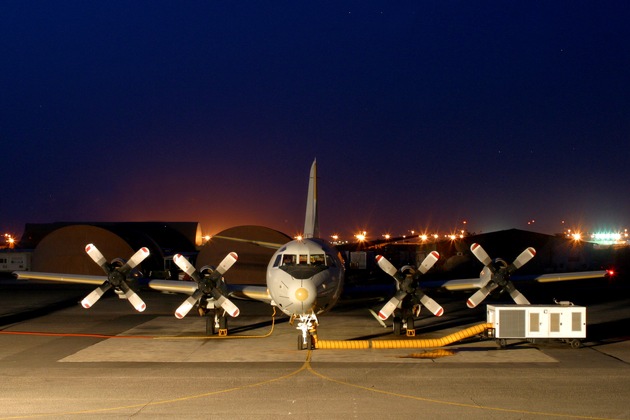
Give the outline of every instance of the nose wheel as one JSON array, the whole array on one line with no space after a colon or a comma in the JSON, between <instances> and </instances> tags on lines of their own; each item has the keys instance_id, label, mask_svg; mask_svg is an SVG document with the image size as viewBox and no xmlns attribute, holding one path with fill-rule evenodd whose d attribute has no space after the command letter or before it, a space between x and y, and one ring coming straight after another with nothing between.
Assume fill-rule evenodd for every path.
<instances>
[{"instance_id":1,"label":"nose wheel","mask_svg":"<svg viewBox=\"0 0 630 420\"><path fill-rule=\"evenodd\" d=\"M298 336L298 340L297 344L298 350L311 350L315 347L314 344L315 337L317 336L317 331L318 320L315 314L307 314L303 315L300 315L298 325L296 328L302 332Z\"/></svg>"}]
</instances>

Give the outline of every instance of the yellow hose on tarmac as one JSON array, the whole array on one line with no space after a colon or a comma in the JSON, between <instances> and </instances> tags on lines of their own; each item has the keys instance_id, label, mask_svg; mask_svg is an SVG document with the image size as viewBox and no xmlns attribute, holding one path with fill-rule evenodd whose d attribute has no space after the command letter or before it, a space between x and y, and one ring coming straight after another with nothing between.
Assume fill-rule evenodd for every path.
<instances>
[{"instance_id":1,"label":"yellow hose on tarmac","mask_svg":"<svg viewBox=\"0 0 630 420\"><path fill-rule=\"evenodd\" d=\"M419 339L397 340L360 340L354 341L332 340L315 340L315 347L318 349L389 349L412 348L429 348L440 347L448 345L466 338L472 337L481 333L492 327L492 323L482 323L448 335L444 337L436 339Z\"/></svg>"}]
</instances>

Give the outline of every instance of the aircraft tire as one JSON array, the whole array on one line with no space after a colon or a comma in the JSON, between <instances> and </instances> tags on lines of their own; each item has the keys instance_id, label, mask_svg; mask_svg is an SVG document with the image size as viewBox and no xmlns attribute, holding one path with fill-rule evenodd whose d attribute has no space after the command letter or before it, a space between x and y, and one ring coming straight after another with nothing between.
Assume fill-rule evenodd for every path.
<instances>
[{"instance_id":1,"label":"aircraft tire","mask_svg":"<svg viewBox=\"0 0 630 420\"><path fill-rule=\"evenodd\" d=\"M395 316L393 319L393 329L394 335L401 335L402 333L402 319L399 317Z\"/></svg>"}]
</instances>

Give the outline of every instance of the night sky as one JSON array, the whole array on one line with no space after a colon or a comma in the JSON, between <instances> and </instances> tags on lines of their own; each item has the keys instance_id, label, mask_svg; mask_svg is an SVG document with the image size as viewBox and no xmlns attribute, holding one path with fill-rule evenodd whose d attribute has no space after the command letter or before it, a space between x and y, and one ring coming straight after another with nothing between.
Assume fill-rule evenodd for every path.
<instances>
[{"instance_id":1,"label":"night sky","mask_svg":"<svg viewBox=\"0 0 630 420\"><path fill-rule=\"evenodd\" d=\"M513 228L552 233L578 227L584 230L625 228L630 224L630 4L626 1L394 1L321 2L317 1L43 1L7 0L0 2L0 137L3 177L0 207L0 230L21 235L25 224L64 221L200 221L204 232L212 234L234 225L253 224L268 226L292 235L302 231L309 167L318 158L320 221L323 236L367 230L369 236L462 228L478 233Z\"/></svg>"}]
</instances>

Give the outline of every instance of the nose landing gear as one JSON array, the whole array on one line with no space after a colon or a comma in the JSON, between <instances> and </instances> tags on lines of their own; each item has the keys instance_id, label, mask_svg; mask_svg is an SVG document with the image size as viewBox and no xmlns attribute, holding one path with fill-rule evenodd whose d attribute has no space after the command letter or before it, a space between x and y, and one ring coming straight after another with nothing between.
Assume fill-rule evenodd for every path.
<instances>
[{"instance_id":1,"label":"nose landing gear","mask_svg":"<svg viewBox=\"0 0 630 420\"><path fill-rule=\"evenodd\" d=\"M309 314L305 314L299 315L299 320L298 324L296 328L302 332L298 336L298 350L310 350L315 348L315 343L317 336L317 331L318 321L317 316L313 313ZM297 314L294 319L298 317Z\"/></svg>"}]
</instances>

